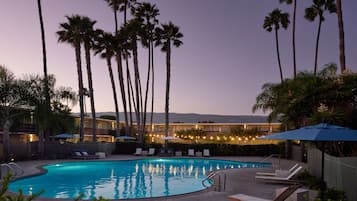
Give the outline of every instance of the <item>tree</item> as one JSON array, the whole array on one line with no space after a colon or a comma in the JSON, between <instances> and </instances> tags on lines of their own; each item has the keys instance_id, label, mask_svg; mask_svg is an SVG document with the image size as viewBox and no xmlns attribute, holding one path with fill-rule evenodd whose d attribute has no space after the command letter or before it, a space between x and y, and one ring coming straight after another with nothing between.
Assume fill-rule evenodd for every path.
<instances>
[{"instance_id":1,"label":"tree","mask_svg":"<svg viewBox=\"0 0 357 201\"><path fill-rule=\"evenodd\" d=\"M131 19L127 24L123 26L122 30L128 38L128 40L133 57L134 75L135 97L135 101L133 96L133 102L136 115L136 119L138 130L139 136L139 140L142 144L143 142L144 138L144 128L142 128L142 124L141 113L143 111L142 96L142 91L138 59L138 53L137 42L139 38L139 32L142 31L142 23L137 19Z\"/></svg>"},{"instance_id":2,"label":"tree","mask_svg":"<svg viewBox=\"0 0 357 201\"><path fill-rule=\"evenodd\" d=\"M116 118L115 117L116 123L116 134L118 137L120 133L119 120L119 110L115 83L114 78L112 67L111 59L115 54L116 45L115 40L115 36L114 36L110 33L105 32L101 30L101 34L98 35L96 43L94 49L95 47L95 54L100 54L101 58L105 58L108 68L109 75L111 83L113 93L113 97L114 101ZM126 124L127 122L127 117L126 119ZM125 97L125 93L124 91L124 95Z\"/></svg>"},{"instance_id":3,"label":"tree","mask_svg":"<svg viewBox=\"0 0 357 201\"><path fill-rule=\"evenodd\" d=\"M256 103L253 108L253 112L261 109L265 112L269 111L269 120L278 119L283 123L283 126L294 129L314 123L319 123L322 121L341 125L346 120L341 114L347 113L352 110L356 104L352 94L353 88L346 90L343 78L345 77L336 77L336 70L337 68L335 64L327 64L316 76L310 72L300 72L295 79L288 79L280 84L274 84L270 83L263 85L262 92L256 97ZM329 109L323 114L318 110L322 106L326 107ZM350 88L353 85L347 84ZM354 81L348 83L354 83Z\"/></svg>"},{"instance_id":4,"label":"tree","mask_svg":"<svg viewBox=\"0 0 357 201\"><path fill-rule=\"evenodd\" d=\"M72 45L75 49L76 62L77 66L78 82L79 97L80 117L79 130L80 138L80 142L84 141L83 140L84 135L83 130L84 116L83 85L82 71L81 58L81 41L83 37L81 30L82 23L81 16L77 15L74 15L70 17L69 16L65 16L68 21L68 22L60 24L60 31L57 31L56 33L58 37L58 41L68 43Z\"/></svg>"},{"instance_id":5,"label":"tree","mask_svg":"<svg viewBox=\"0 0 357 201\"><path fill-rule=\"evenodd\" d=\"M325 20L324 13L326 11L330 11L328 12L332 13L336 12L336 6L334 2L334 0L313 0L313 4L309 7L305 9L305 17L308 21L313 22L316 18L317 17L319 18L317 36L316 40L315 53L314 71L314 75L318 74L317 73L317 69L319 41L321 29L322 22Z\"/></svg>"},{"instance_id":6,"label":"tree","mask_svg":"<svg viewBox=\"0 0 357 201\"><path fill-rule=\"evenodd\" d=\"M165 136L168 136L169 120L169 94L170 90L171 68L171 50L172 46L175 47L179 47L184 43L180 40L183 38L183 34L180 32L179 27L178 27L171 22L167 23L169 24L162 24L161 27L156 28L155 32L156 32L158 40L156 41L156 45L161 46L161 51L165 52L166 54L166 85L165 106ZM167 140L165 140L165 145L167 144Z\"/></svg>"},{"instance_id":7,"label":"tree","mask_svg":"<svg viewBox=\"0 0 357 201\"><path fill-rule=\"evenodd\" d=\"M94 29L94 25L97 21L93 21L89 18L84 16L80 16L81 24L80 28L82 29L80 31L82 34L81 40L84 44L85 56L87 72L89 90L89 94L91 106L92 122L92 139L94 143L96 140L96 119L95 104L94 97L93 84L92 77L91 62L91 58L90 51L94 45L94 41L98 34Z\"/></svg>"},{"instance_id":8,"label":"tree","mask_svg":"<svg viewBox=\"0 0 357 201\"><path fill-rule=\"evenodd\" d=\"M293 18L292 33L292 37L293 55L293 62L294 74L294 78L295 78L297 73L296 60L296 47L295 43L296 25L296 16L297 4L297 0L279 0L280 3L293 4Z\"/></svg>"},{"instance_id":9,"label":"tree","mask_svg":"<svg viewBox=\"0 0 357 201\"><path fill-rule=\"evenodd\" d=\"M28 89L27 83L24 82L15 78L14 74L8 70L5 66L0 66L0 122L2 127L3 133L3 137L2 141L3 147L3 158L4 162L9 162L10 158L9 157L10 153L9 148L10 150L10 139L9 132L14 118L22 114L23 110L18 110L18 108L24 108L24 106L28 106L28 100L27 87Z\"/></svg>"},{"instance_id":10,"label":"tree","mask_svg":"<svg viewBox=\"0 0 357 201\"><path fill-rule=\"evenodd\" d=\"M155 4L153 5L149 3L139 3L134 12L134 16L141 21L144 22L143 29L144 29L141 33L141 39L142 45L148 49L148 70L145 91L144 110L142 114L143 123L143 127L145 128L146 122L147 106L150 77L150 72L152 79L151 87L152 93L151 98L152 96L151 103L151 112L150 125L152 125L153 118L154 100L154 68L153 43L155 39L154 34L155 27L158 23L158 20L156 18L159 14L159 10L157 9Z\"/></svg>"},{"instance_id":11,"label":"tree","mask_svg":"<svg viewBox=\"0 0 357 201\"><path fill-rule=\"evenodd\" d=\"M339 37L339 43L340 55L339 57L340 61L340 65L341 73L342 73L346 70L345 57L345 49L344 32L343 19L342 4L341 0L336 0L336 11L338 19Z\"/></svg>"},{"instance_id":12,"label":"tree","mask_svg":"<svg viewBox=\"0 0 357 201\"><path fill-rule=\"evenodd\" d=\"M279 44L278 35L278 31L280 28L281 25L286 30L290 22L289 19L289 15L288 13L284 13L279 9L274 9L267 17L266 15L264 22L263 27L266 31L270 32L274 29L275 34L276 46L277 56L279 69L281 82L283 82L283 76L281 63L280 59Z\"/></svg>"},{"instance_id":13,"label":"tree","mask_svg":"<svg viewBox=\"0 0 357 201\"><path fill-rule=\"evenodd\" d=\"M45 108L46 112L44 113L45 117L44 119L46 120L50 118L49 116L50 110L50 98L48 84L47 62L46 49L45 35L44 24L43 20L42 11L41 0L37 0L38 11L40 24L41 32L42 49L43 61L44 82L45 96L46 97L45 104ZM48 132L49 126L45 126L44 131L39 131L39 145L40 153L43 153L44 141L44 135L46 131L45 131L46 129L48 134Z\"/></svg>"}]
</instances>

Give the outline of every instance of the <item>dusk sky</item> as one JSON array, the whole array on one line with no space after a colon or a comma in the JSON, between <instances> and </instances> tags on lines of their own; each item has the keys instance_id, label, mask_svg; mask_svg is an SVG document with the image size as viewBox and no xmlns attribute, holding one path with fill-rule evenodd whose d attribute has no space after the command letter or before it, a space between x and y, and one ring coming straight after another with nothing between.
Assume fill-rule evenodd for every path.
<instances>
[{"instance_id":1,"label":"dusk sky","mask_svg":"<svg viewBox=\"0 0 357 201\"><path fill-rule=\"evenodd\" d=\"M172 50L172 69L170 103L170 112L189 113L240 115L252 114L252 108L256 97L261 91L261 86L267 82L280 82L276 55L274 34L265 31L262 27L265 16L275 8L290 12L293 7L279 4L276 0L151 0L160 10L159 20L162 24L170 21L179 26L181 31L184 35L182 47ZM0 62L20 77L26 74L43 74L40 28L36 0L2 0L0 10ZM42 5L46 35L48 66L49 74L55 74L57 81L57 86L68 86L77 91L78 87L74 49L68 44L58 43L55 32L59 30L59 24L66 21L65 15L79 14L87 16L98 22L95 27L114 32L114 21L112 11L104 0L42 0ZM317 28L317 22L309 22L304 19L304 9L310 5L311 1L305 0L299 0L298 5L296 41L297 45L297 62L298 70L313 70L315 44ZM114 111L112 93L106 62L98 57L93 57L92 64L96 112ZM353 71L357 72L357 0L344 0L343 5L345 32L346 54L346 66ZM333 62L339 64L338 31L336 14L326 13L326 20L322 25L318 66ZM164 112L166 70L164 53L156 48L155 53L156 84L155 89L155 112ZM291 25L288 30L280 30L280 45L283 73L285 78L292 76L292 69ZM142 73L142 80L146 80L147 58L147 50L139 49L139 63ZM79 112L78 105L73 108L73 112ZM85 65L83 67L83 76L86 77ZM122 24L122 12L118 17ZM87 100L88 111L90 104ZM86 78L84 84L88 86ZM121 104L119 110L123 112Z\"/></svg>"}]
</instances>

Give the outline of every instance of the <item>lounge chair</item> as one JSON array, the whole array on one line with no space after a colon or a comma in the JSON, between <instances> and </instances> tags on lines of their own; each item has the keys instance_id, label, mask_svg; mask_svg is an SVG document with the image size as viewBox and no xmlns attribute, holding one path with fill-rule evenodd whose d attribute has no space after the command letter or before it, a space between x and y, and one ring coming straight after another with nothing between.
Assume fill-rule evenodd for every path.
<instances>
[{"instance_id":1,"label":"lounge chair","mask_svg":"<svg viewBox=\"0 0 357 201\"><path fill-rule=\"evenodd\" d=\"M90 154L86 151L81 151L82 156L87 159L99 159L99 156L94 154Z\"/></svg>"},{"instance_id":2,"label":"lounge chair","mask_svg":"<svg viewBox=\"0 0 357 201\"><path fill-rule=\"evenodd\" d=\"M210 152L209 149L203 149L203 157L209 157L210 156Z\"/></svg>"},{"instance_id":3,"label":"lounge chair","mask_svg":"<svg viewBox=\"0 0 357 201\"><path fill-rule=\"evenodd\" d=\"M269 176L278 176L276 175L281 174L281 172L285 172L289 174L290 173L294 171L298 166L299 168L299 164L297 163L289 169L287 170L275 170L275 172L257 172L256 175Z\"/></svg>"},{"instance_id":4,"label":"lounge chair","mask_svg":"<svg viewBox=\"0 0 357 201\"><path fill-rule=\"evenodd\" d=\"M293 185L289 186L278 195L277 195L273 201L284 201L292 195L295 191L301 187L300 183L296 185ZM228 196L227 199L237 201L272 201L270 200L261 198L253 196L242 194L236 194L234 195Z\"/></svg>"},{"instance_id":5,"label":"lounge chair","mask_svg":"<svg viewBox=\"0 0 357 201\"><path fill-rule=\"evenodd\" d=\"M89 153L85 151L74 151L72 154L72 159L80 159L84 160L91 159L98 159L99 157L100 156L94 155L87 154Z\"/></svg>"},{"instance_id":6,"label":"lounge chair","mask_svg":"<svg viewBox=\"0 0 357 201\"><path fill-rule=\"evenodd\" d=\"M155 148L149 148L149 150L147 154L148 156L152 156L155 155Z\"/></svg>"},{"instance_id":7,"label":"lounge chair","mask_svg":"<svg viewBox=\"0 0 357 201\"><path fill-rule=\"evenodd\" d=\"M142 155L142 148L136 148L136 152L133 154L136 156Z\"/></svg>"},{"instance_id":8,"label":"lounge chair","mask_svg":"<svg viewBox=\"0 0 357 201\"><path fill-rule=\"evenodd\" d=\"M287 182L291 181L291 178L295 176L295 175L304 167L300 166L298 167L290 173L283 172L279 173L279 171L277 175L270 175L272 176L266 175L267 176L259 175L255 176L256 179L259 179L266 182Z\"/></svg>"},{"instance_id":9,"label":"lounge chair","mask_svg":"<svg viewBox=\"0 0 357 201\"><path fill-rule=\"evenodd\" d=\"M195 155L194 149L188 149L188 156L190 156L194 157Z\"/></svg>"}]
</instances>

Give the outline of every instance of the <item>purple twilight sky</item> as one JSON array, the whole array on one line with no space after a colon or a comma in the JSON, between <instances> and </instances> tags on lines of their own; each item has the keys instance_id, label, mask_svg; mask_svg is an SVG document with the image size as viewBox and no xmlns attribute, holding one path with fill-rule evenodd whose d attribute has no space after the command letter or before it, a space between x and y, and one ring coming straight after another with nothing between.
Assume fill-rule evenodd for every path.
<instances>
[{"instance_id":1,"label":"purple twilight sky","mask_svg":"<svg viewBox=\"0 0 357 201\"><path fill-rule=\"evenodd\" d=\"M252 114L251 110L257 95L261 90L261 86L267 82L279 82L279 75L276 56L274 34L263 31L262 24L265 16L276 7L290 12L292 7L278 4L277 0L151 0L150 2L155 3L160 10L159 20L162 24L170 21L179 26L181 31L184 35L183 46L172 51L172 72L170 102L170 112L238 115ZM37 10L37 0L3 0L0 9L0 63L6 66L19 77L28 74L42 74L42 56L40 28ZM48 59L48 71L57 77L57 86L69 86L78 91L77 77L74 50L70 45L58 43L55 32L59 30L59 23L67 21L64 16L75 14L85 15L97 21L96 27L109 31L114 31L114 21L112 11L103 0L42 0L42 6L45 24ZM297 60L298 70L313 70L313 64L317 22L308 22L303 18L304 10L312 1L300 0L298 4L297 25ZM105 61L95 57L92 66L96 107L96 112L114 111L113 101L109 77ZM343 0L345 31L346 55L347 67L357 72L357 28L356 24L357 16L357 0ZM318 67L331 62L338 63L338 39L337 18L335 14L326 14L326 20L322 26ZM156 87L155 106L155 112L164 112L165 94L165 55L157 49L155 53ZM280 47L284 77L292 77L292 69L291 28L280 32ZM141 48L139 64L142 71L142 80L146 79L144 75L146 70L147 51ZM78 106L74 106L73 111L78 112ZM122 24L122 16L120 12L119 19ZM84 69L83 76L87 77ZM85 79L85 86L89 85Z\"/></svg>"}]
</instances>

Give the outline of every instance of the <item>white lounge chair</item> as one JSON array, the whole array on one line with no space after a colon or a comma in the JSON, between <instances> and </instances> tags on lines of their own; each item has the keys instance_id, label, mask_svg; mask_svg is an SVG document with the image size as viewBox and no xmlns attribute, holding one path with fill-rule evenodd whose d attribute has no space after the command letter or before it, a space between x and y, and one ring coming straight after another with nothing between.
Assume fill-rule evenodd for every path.
<instances>
[{"instance_id":1,"label":"white lounge chair","mask_svg":"<svg viewBox=\"0 0 357 201\"><path fill-rule=\"evenodd\" d=\"M188 156L193 156L191 157L195 156L195 154L194 149L188 149Z\"/></svg>"},{"instance_id":2,"label":"white lounge chair","mask_svg":"<svg viewBox=\"0 0 357 201\"><path fill-rule=\"evenodd\" d=\"M152 156L155 155L155 148L149 148L149 150L147 154L148 156Z\"/></svg>"},{"instance_id":3,"label":"white lounge chair","mask_svg":"<svg viewBox=\"0 0 357 201\"><path fill-rule=\"evenodd\" d=\"M275 197L273 201L283 201L290 197L295 191L301 187L301 185L297 184L299 185L292 185L284 189L280 194ZM234 194L236 195L231 195L227 197L227 199L237 201L272 201L270 200L261 198L244 194Z\"/></svg>"},{"instance_id":4,"label":"white lounge chair","mask_svg":"<svg viewBox=\"0 0 357 201\"><path fill-rule=\"evenodd\" d=\"M203 149L203 157L210 157L210 153L209 149Z\"/></svg>"},{"instance_id":5,"label":"white lounge chair","mask_svg":"<svg viewBox=\"0 0 357 201\"><path fill-rule=\"evenodd\" d=\"M280 175L279 173L279 171L277 175L268 176L270 175L265 176L261 175L259 175L255 176L256 179L259 179L268 182L286 182L288 181L298 173L303 167L302 166L298 166L293 172L289 173L284 173L283 171Z\"/></svg>"},{"instance_id":6,"label":"white lounge chair","mask_svg":"<svg viewBox=\"0 0 357 201\"><path fill-rule=\"evenodd\" d=\"M299 164L297 163L289 169L287 170L282 170L278 169L274 171L276 172L257 172L256 175L269 176L278 176L276 175L283 173L281 172L286 172L288 174L292 172L298 167L299 167Z\"/></svg>"},{"instance_id":7,"label":"white lounge chair","mask_svg":"<svg viewBox=\"0 0 357 201\"><path fill-rule=\"evenodd\" d=\"M133 154L137 156L142 155L142 148L136 148L136 152Z\"/></svg>"}]
</instances>

